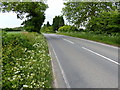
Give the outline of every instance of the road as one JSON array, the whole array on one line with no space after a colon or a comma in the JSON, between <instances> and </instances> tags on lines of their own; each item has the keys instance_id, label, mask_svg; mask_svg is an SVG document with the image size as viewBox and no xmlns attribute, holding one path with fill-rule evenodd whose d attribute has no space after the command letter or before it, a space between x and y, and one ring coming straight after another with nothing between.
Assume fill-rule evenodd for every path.
<instances>
[{"instance_id":1,"label":"road","mask_svg":"<svg viewBox=\"0 0 120 90\"><path fill-rule=\"evenodd\" d=\"M72 37L62 35L52 34L44 34L48 41L50 53L52 58L52 64L54 75L54 82L55 87L60 88L118 88L119 84L118 83L118 67L120 64L119 62L118 64L118 47L116 47L109 45L96 42L88 40Z\"/></svg>"}]
</instances>

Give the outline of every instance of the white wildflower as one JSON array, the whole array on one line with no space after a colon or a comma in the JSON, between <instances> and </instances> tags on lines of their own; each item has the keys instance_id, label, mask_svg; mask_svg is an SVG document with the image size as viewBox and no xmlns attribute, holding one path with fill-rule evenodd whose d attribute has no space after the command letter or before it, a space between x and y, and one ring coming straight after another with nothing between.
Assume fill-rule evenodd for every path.
<instances>
[{"instance_id":1,"label":"white wildflower","mask_svg":"<svg viewBox=\"0 0 120 90\"><path fill-rule=\"evenodd\" d=\"M10 78L7 79L10 80Z\"/></svg>"},{"instance_id":2,"label":"white wildflower","mask_svg":"<svg viewBox=\"0 0 120 90\"><path fill-rule=\"evenodd\" d=\"M21 71L16 71L15 74L19 73Z\"/></svg>"},{"instance_id":3,"label":"white wildflower","mask_svg":"<svg viewBox=\"0 0 120 90\"><path fill-rule=\"evenodd\" d=\"M32 60L35 62L36 62L36 60Z\"/></svg>"},{"instance_id":4,"label":"white wildflower","mask_svg":"<svg viewBox=\"0 0 120 90\"><path fill-rule=\"evenodd\" d=\"M23 85L23 87L28 87L28 85Z\"/></svg>"}]
</instances>

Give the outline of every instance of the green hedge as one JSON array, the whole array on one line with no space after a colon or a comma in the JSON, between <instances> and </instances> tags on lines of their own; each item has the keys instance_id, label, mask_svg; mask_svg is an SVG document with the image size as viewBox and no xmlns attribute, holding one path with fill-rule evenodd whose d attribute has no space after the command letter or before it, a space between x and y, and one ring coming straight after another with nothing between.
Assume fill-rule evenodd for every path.
<instances>
[{"instance_id":1,"label":"green hedge","mask_svg":"<svg viewBox=\"0 0 120 90\"><path fill-rule=\"evenodd\" d=\"M71 32L78 31L76 27L68 25L64 26L63 26L58 29L59 32Z\"/></svg>"},{"instance_id":2,"label":"green hedge","mask_svg":"<svg viewBox=\"0 0 120 90\"><path fill-rule=\"evenodd\" d=\"M8 90L11 88L15 88L13 89L18 90L22 88L51 88L52 86L52 76L51 69L50 58L49 56L47 43L45 39L42 35L36 33L32 33L25 32L21 33L9 33L3 34L3 40L2 45L3 43L2 51L3 53L2 58L3 62L2 75L2 87L4 90Z\"/></svg>"}]
</instances>

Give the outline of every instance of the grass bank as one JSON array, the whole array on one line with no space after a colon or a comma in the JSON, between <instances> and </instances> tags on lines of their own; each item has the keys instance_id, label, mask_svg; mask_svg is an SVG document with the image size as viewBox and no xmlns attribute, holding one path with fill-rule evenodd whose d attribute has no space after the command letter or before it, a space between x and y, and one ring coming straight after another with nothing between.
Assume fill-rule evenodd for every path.
<instances>
[{"instance_id":1,"label":"grass bank","mask_svg":"<svg viewBox=\"0 0 120 90\"><path fill-rule=\"evenodd\" d=\"M6 90L12 88L16 89L17 90L23 88L51 88L52 86L52 76L51 63L48 49L47 42L43 35L42 35L35 33L22 32L20 33L3 33L2 38L2 62L3 66L2 71L2 88Z\"/></svg>"},{"instance_id":2,"label":"grass bank","mask_svg":"<svg viewBox=\"0 0 120 90\"><path fill-rule=\"evenodd\" d=\"M60 32L57 34L60 34L70 36L81 38L82 38L95 41L104 43L116 46L120 46L120 35L112 35L102 34L98 34L87 32L68 32L70 33L64 32Z\"/></svg>"}]
</instances>

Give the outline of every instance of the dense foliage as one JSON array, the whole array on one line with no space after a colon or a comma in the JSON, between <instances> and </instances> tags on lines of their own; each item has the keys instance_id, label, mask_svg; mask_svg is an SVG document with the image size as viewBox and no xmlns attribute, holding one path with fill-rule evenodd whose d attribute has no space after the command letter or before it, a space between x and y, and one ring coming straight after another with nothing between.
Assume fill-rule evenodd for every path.
<instances>
[{"instance_id":1,"label":"dense foliage","mask_svg":"<svg viewBox=\"0 0 120 90\"><path fill-rule=\"evenodd\" d=\"M56 31L58 31L59 27L64 26L64 21L63 16L55 16L55 18L53 18L53 23L52 27L53 25L53 30Z\"/></svg>"},{"instance_id":2,"label":"dense foliage","mask_svg":"<svg viewBox=\"0 0 120 90\"><path fill-rule=\"evenodd\" d=\"M57 30L60 32L71 32L78 31L76 27L68 25L66 25L61 27Z\"/></svg>"},{"instance_id":3,"label":"dense foliage","mask_svg":"<svg viewBox=\"0 0 120 90\"><path fill-rule=\"evenodd\" d=\"M92 31L99 33L109 33L107 34L116 33L120 33L120 15L118 11L111 11L109 12L103 12L98 15L100 16L94 17L92 18L87 25L86 29L87 27L87 30Z\"/></svg>"},{"instance_id":4,"label":"dense foliage","mask_svg":"<svg viewBox=\"0 0 120 90\"><path fill-rule=\"evenodd\" d=\"M17 13L17 18L21 19L26 18L26 20L22 23L27 31L32 31L40 33L39 32L41 27L45 19L45 17L44 13L47 7L47 5L45 3L41 2L2 2L0 5L0 10L2 10L2 12L8 12L12 11L16 13Z\"/></svg>"},{"instance_id":5,"label":"dense foliage","mask_svg":"<svg viewBox=\"0 0 120 90\"><path fill-rule=\"evenodd\" d=\"M2 45L3 43L2 50L3 54L2 55L3 64L2 73L2 88L5 90L10 90L10 88L14 88L15 90L19 90L23 88L51 88L52 86L51 81L52 83L51 67L50 62L50 58L48 52L48 48L47 43L45 39L42 35L35 33L30 33L24 32L22 33L11 33L3 34L3 40Z\"/></svg>"},{"instance_id":6,"label":"dense foliage","mask_svg":"<svg viewBox=\"0 0 120 90\"><path fill-rule=\"evenodd\" d=\"M119 2L113 3L115 2L68 2L63 4L66 6L63 8L63 13L66 17L66 18L68 21L69 22L75 25L79 28L81 26L85 26L89 20L93 17L95 17L99 15L99 13L104 12L102 11L106 11L108 12L112 10L117 10L115 9L119 8Z\"/></svg>"}]
</instances>

